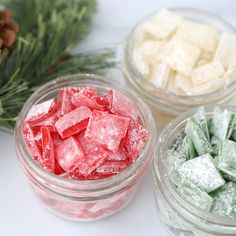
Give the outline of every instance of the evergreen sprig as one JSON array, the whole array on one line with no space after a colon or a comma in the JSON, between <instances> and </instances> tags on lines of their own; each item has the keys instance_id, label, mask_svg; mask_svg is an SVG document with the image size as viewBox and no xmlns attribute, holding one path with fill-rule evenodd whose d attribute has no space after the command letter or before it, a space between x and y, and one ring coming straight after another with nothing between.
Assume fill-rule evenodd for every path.
<instances>
[{"instance_id":1,"label":"evergreen sprig","mask_svg":"<svg viewBox=\"0 0 236 236\"><path fill-rule=\"evenodd\" d=\"M95 73L103 73L106 69L115 66L113 51L107 50L91 53L86 53L72 54L71 51L89 31L92 17L96 9L96 0L91 0L4 0L4 7L11 10L14 18L20 27L20 31L13 49L9 52L4 51L0 52L0 125L10 128L13 128L19 112L27 98L41 85L50 80L67 74L71 74L80 72Z\"/></svg>"}]
</instances>

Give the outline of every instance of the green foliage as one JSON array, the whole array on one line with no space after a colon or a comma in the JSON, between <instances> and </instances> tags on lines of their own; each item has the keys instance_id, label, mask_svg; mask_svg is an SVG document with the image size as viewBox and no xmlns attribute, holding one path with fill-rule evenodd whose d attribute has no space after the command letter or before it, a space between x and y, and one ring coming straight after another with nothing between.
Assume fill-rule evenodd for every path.
<instances>
[{"instance_id":1,"label":"green foliage","mask_svg":"<svg viewBox=\"0 0 236 236\"><path fill-rule=\"evenodd\" d=\"M14 18L21 28L13 50L9 52L8 56L5 55L6 51L1 53L0 62L0 125L13 128L18 114L25 101L37 87L50 80L63 75L82 72L93 73L103 73L105 69L114 66L113 58L114 54L110 50L97 53L83 54L70 54L71 51L89 31L92 17L96 9L96 0L4 0L4 6L12 11Z\"/></svg>"}]
</instances>

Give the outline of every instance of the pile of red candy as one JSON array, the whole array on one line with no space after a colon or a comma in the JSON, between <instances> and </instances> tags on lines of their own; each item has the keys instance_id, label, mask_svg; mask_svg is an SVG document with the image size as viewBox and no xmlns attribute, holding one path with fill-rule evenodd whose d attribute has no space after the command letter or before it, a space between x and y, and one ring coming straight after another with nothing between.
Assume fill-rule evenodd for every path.
<instances>
[{"instance_id":1,"label":"pile of red candy","mask_svg":"<svg viewBox=\"0 0 236 236\"><path fill-rule=\"evenodd\" d=\"M96 87L65 87L58 92L56 100L52 99L36 105L32 106L23 124L23 133L27 147L33 158L45 169L57 175L76 180L89 180L105 178L121 172L137 160L147 141L150 133L142 126L137 107L133 101L116 90L110 90L103 96L98 94Z\"/></svg>"}]
</instances>

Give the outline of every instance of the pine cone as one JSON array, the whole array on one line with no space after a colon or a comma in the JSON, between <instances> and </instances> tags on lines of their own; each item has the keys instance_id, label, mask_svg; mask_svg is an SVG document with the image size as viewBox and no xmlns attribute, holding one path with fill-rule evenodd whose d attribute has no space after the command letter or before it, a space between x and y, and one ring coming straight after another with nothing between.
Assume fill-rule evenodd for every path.
<instances>
[{"instance_id":1,"label":"pine cone","mask_svg":"<svg viewBox=\"0 0 236 236\"><path fill-rule=\"evenodd\" d=\"M11 12L7 10L3 11L0 11L0 49L4 48L12 48L13 45L16 40L16 36L19 30L19 26L18 25L12 18Z\"/></svg>"}]
</instances>

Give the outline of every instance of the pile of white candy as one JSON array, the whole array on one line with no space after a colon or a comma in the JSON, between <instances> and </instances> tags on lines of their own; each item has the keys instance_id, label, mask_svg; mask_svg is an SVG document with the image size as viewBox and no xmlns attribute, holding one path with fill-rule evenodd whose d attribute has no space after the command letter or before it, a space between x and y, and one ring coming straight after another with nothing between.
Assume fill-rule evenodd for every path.
<instances>
[{"instance_id":1,"label":"pile of white candy","mask_svg":"<svg viewBox=\"0 0 236 236\"><path fill-rule=\"evenodd\" d=\"M236 76L236 34L222 33L218 32L214 27L204 24L200 24L185 20L181 17L167 10L162 10L150 18L138 27L135 33L133 55L134 64L142 75L157 87L177 94L196 95L209 93L224 89Z\"/></svg>"}]
</instances>

